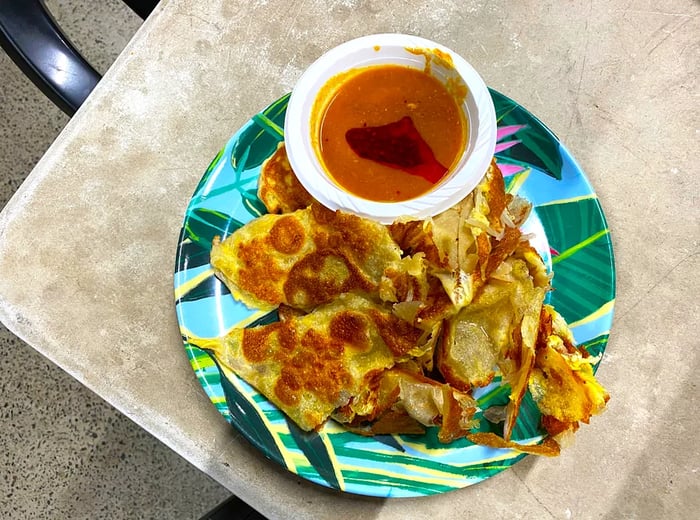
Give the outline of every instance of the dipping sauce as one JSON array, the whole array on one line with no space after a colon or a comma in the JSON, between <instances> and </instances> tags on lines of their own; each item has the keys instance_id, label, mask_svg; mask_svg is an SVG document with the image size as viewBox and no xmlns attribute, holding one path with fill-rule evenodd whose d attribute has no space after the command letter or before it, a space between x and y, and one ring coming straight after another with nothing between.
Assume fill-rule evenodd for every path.
<instances>
[{"instance_id":1,"label":"dipping sauce","mask_svg":"<svg viewBox=\"0 0 700 520\"><path fill-rule=\"evenodd\" d=\"M347 72L331 79L324 89L331 89L318 98L330 100L316 112L321 114L317 153L325 169L339 186L357 196L370 200L384 202L405 201L427 193L443 180L463 153L468 131L465 116L453 96L439 80L424 71L399 65L376 65Z\"/></svg>"}]
</instances>

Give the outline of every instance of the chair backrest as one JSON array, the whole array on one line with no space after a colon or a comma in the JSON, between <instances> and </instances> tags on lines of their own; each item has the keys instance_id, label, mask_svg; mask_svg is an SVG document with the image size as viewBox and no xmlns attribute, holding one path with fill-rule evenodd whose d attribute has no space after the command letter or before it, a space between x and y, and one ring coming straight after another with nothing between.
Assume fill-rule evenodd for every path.
<instances>
[{"instance_id":1,"label":"chair backrest","mask_svg":"<svg viewBox=\"0 0 700 520\"><path fill-rule=\"evenodd\" d=\"M122 0L126 5L140 17L145 20L150 14L158 3L160 0Z\"/></svg>"},{"instance_id":2,"label":"chair backrest","mask_svg":"<svg viewBox=\"0 0 700 520\"><path fill-rule=\"evenodd\" d=\"M43 0L22 0L20 1L0 1L0 46L23 72L53 103L70 116L79 108L102 77L78 51L61 29L47 8ZM143 1L123 0L136 14L143 18L147 17L157 4L158 0Z\"/></svg>"}]
</instances>

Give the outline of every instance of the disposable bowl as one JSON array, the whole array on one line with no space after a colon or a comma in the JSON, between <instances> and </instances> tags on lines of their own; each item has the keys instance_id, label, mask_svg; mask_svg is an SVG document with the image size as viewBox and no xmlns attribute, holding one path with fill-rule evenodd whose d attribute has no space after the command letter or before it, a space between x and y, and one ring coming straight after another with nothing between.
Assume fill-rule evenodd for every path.
<instances>
[{"instance_id":1,"label":"disposable bowl","mask_svg":"<svg viewBox=\"0 0 700 520\"><path fill-rule=\"evenodd\" d=\"M493 156L496 140L496 120L494 106L486 84L473 67L461 56L441 44L416 36L400 34L378 34L366 36L343 43L322 55L304 72L292 91L285 119L285 145L291 166L302 184L316 200L332 210L341 210L389 224L400 217L424 218L444 211L464 198L482 179ZM353 69L386 64L402 65L426 71L446 85L464 84L466 94L457 100L468 124L467 141L461 156L442 181L430 191L413 199L397 202L377 202L354 195L337 184L325 169L317 153L318 126L314 111L319 109L316 98L331 78Z\"/></svg>"}]
</instances>

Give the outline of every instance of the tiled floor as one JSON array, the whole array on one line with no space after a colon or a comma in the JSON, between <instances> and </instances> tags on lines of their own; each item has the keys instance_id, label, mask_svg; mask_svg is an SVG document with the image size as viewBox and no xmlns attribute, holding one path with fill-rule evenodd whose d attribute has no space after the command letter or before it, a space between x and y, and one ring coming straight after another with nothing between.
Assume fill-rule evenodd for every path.
<instances>
[{"instance_id":1,"label":"tiled floor","mask_svg":"<svg viewBox=\"0 0 700 520\"><path fill-rule=\"evenodd\" d=\"M50 518L54 519L133 518L198 518L228 496L228 492L23 343L0 325L0 519ZM69 119L50 103L19 71L5 54L0 51L0 209L5 204ZM90 0L49 0L49 7L75 43L99 71L104 72L142 22L118 0L94 2Z\"/></svg>"}]
</instances>

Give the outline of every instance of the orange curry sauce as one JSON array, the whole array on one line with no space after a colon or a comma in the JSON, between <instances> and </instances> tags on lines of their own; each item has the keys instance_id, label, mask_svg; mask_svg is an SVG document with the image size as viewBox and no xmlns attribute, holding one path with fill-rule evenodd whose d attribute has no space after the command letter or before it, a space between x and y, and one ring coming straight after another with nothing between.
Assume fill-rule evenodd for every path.
<instances>
[{"instance_id":1,"label":"orange curry sauce","mask_svg":"<svg viewBox=\"0 0 700 520\"><path fill-rule=\"evenodd\" d=\"M391 202L408 200L424 194L437 185L461 156L466 142L467 126L464 116L456 101L439 80L420 70L398 65L378 65L352 71L332 79L326 87L334 90L322 114L318 141L320 156L326 170L338 185L350 193L372 201Z\"/></svg>"}]
</instances>

